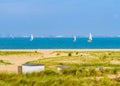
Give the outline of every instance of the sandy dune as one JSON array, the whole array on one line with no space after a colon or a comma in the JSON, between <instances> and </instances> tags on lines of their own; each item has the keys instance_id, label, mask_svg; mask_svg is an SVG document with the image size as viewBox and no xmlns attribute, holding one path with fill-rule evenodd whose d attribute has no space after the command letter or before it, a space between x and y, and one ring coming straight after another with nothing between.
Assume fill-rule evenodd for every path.
<instances>
[{"instance_id":1,"label":"sandy dune","mask_svg":"<svg viewBox=\"0 0 120 86\"><path fill-rule=\"evenodd\" d=\"M55 55L50 54L54 51L106 51L106 49L95 49L91 50L87 49L81 50L76 50L72 49L74 50L70 49L72 50L67 49L69 50L61 49L57 49L59 50L55 49L53 50L36 50L41 53L43 54L26 54L12 55L0 55L0 60L8 61L9 62L13 64L9 65L0 65L0 71L14 72L17 73L18 71L18 66L24 64L26 62L36 60L41 58L45 58L57 56ZM120 50L117 49L117 50L116 49L114 50L115 49L111 50L112 49L108 50L107 48L107 51L115 51L120 51ZM17 51L15 50L0 50L3 51ZM35 50L23 50L26 51L37 51ZM22 50L17 50L20 51L24 51Z\"/></svg>"},{"instance_id":2,"label":"sandy dune","mask_svg":"<svg viewBox=\"0 0 120 86\"><path fill-rule=\"evenodd\" d=\"M13 64L9 65L0 65L0 71L5 72L5 71L8 72L13 72L17 73L18 71L18 66L19 66L25 63L26 62L36 60L42 58L50 57L51 56L51 52L53 51L49 50L36 50L42 54L26 54L12 55L0 55L0 60L7 61ZM15 51L17 50L1 50L4 51ZM25 50L28 51L36 51L34 50ZM22 51L23 50L19 50L17 51Z\"/></svg>"},{"instance_id":3,"label":"sandy dune","mask_svg":"<svg viewBox=\"0 0 120 86\"><path fill-rule=\"evenodd\" d=\"M38 54L34 55L12 55L4 56L0 56L0 60L7 61L13 64L9 65L0 65L0 71L14 72L17 73L17 68L18 66L23 64L28 61L36 60L42 57L40 56L42 55L36 55Z\"/></svg>"}]
</instances>

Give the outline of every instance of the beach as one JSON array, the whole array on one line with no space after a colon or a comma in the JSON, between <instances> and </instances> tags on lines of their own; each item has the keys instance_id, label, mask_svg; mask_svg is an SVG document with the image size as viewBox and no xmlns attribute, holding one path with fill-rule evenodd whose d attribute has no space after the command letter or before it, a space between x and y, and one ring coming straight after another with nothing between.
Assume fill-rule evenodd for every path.
<instances>
[{"instance_id":1,"label":"beach","mask_svg":"<svg viewBox=\"0 0 120 86\"><path fill-rule=\"evenodd\" d=\"M12 72L17 73L18 71L17 67L18 69L18 65L19 66L29 61L32 61L44 58L48 58L55 57L57 56L55 54L51 54L52 52L57 51L71 51L75 52L80 51L92 51L90 52L95 51L105 51L103 52L110 51L120 51L120 49L37 49L31 50L33 49L27 50L29 49L25 50L11 50L7 49L9 50L5 49L7 50L0 50L2 52L12 52L10 51L15 52L13 51L18 52L31 52L26 54L22 53L24 54L18 54L14 53L16 54L6 55L8 54L4 55L0 55L0 60L7 61L11 63L12 64L8 65L4 64L0 65L0 71L2 72L6 72L4 71L8 72ZM61 55L62 57L62 54Z\"/></svg>"}]
</instances>

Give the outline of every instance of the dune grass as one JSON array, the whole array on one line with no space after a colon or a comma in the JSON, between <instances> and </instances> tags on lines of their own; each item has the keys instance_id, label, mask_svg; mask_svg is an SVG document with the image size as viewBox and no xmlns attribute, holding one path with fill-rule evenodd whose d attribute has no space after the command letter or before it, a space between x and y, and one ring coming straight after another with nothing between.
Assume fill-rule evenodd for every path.
<instances>
[{"instance_id":1,"label":"dune grass","mask_svg":"<svg viewBox=\"0 0 120 86\"><path fill-rule=\"evenodd\" d=\"M108 76L112 75L116 75L116 76L120 74L120 62L119 64L120 58L120 51L72 51L74 52L70 51L71 52L67 51L56 51L52 52L52 54L56 54L56 57L46 58L40 59L35 61L27 62L27 64L35 63L40 64L44 64L46 68L46 69L53 70L57 70L56 66L57 67L59 65L68 65L72 67L73 67L72 73L71 71L70 69L64 70L62 70L62 74L67 74L68 72L68 75L72 75L73 72L75 75L76 73L76 77L80 77L79 76L84 78L87 77L104 77L104 75ZM98 82L100 85L98 85L99 86L104 85L102 86L110 86L110 84L103 85L103 80L100 81L102 81L101 84ZM118 61L118 63L114 64L113 65L112 61ZM104 68L101 71L99 68L100 66ZM58 52L59 54L59 56L57 56ZM96 85L94 85L96 86L98 86Z\"/></svg>"},{"instance_id":2,"label":"dune grass","mask_svg":"<svg viewBox=\"0 0 120 86\"><path fill-rule=\"evenodd\" d=\"M56 57L42 58L34 61L26 62L26 64L30 64L34 63L39 64L44 64L45 66L45 70L41 72L26 74L16 74L4 73L0 73L0 86L89 86L120 86L120 76L119 78L120 72L120 62L119 64L120 58L120 51L55 51L50 54L56 54ZM63 69L60 71L57 70L57 66L60 65L67 65L72 67L69 69ZM114 78L110 78L113 74L116 77ZM116 64L115 64L111 61L117 61Z\"/></svg>"},{"instance_id":3,"label":"dune grass","mask_svg":"<svg viewBox=\"0 0 120 86\"><path fill-rule=\"evenodd\" d=\"M119 86L120 84L118 80L119 80L119 78L115 79L109 79L108 77L104 76L102 78L98 79L94 77L85 77L81 76L83 75L79 76L73 73L69 74L64 73L62 74L59 73L54 71L48 70L45 71L36 73L26 74L14 74L0 73L0 85L3 86L89 86L87 85L92 86ZM92 71L91 72L92 74Z\"/></svg>"},{"instance_id":4,"label":"dune grass","mask_svg":"<svg viewBox=\"0 0 120 86\"><path fill-rule=\"evenodd\" d=\"M52 52L53 55L53 53L57 54L59 53L59 56L56 55L56 57L47 58L43 58L35 61L28 62L25 64L34 63L41 64L45 64L46 68L51 69L52 67L54 71L56 67L56 66L61 64L66 65L68 65L73 66L78 68L81 67L87 67L92 66L96 67L100 66L109 67L119 67L120 65L120 51L72 51L74 52L70 51L71 52L67 51L56 51ZM113 64L112 61L118 61L118 63L117 64Z\"/></svg>"},{"instance_id":5,"label":"dune grass","mask_svg":"<svg viewBox=\"0 0 120 86\"><path fill-rule=\"evenodd\" d=\"M0 65L9 65L13 63L7 62L9 61L0 60Z\"/></svg>"},{"instance_id":6,"label":"dune grass","mask_svg":"<svg viewBox=\"0 0 120 86\"><path fill-rule=\"evenodd\" d=\"M2 56L3 55L15 55L28 54L43 54L37 51L0 51L0 55Z\"/></svg>"}]
</instances>

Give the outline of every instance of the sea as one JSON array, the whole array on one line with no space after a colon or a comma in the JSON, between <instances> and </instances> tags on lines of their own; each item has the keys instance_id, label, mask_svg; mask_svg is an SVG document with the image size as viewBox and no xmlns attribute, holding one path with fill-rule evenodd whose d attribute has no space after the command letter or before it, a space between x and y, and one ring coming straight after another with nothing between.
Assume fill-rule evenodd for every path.
<instances>
[{"instance_id":1,"label":"sea","mask_svg":"<svg viewBox=\"0 0 120 86\"><path fill-rule=\"evenodd\" d=\"M118 37L113 38L108 37L104 38L106 37L101 38L103 37L99 38L101 37L97 38L93 38L92 42L88 42L88 38L77 38L75 43L73 40L73 38L35 38L32 40L29 39L31 38L0 38L0 49L120 49L120 38Z\"/></svg>"}]
</instances>

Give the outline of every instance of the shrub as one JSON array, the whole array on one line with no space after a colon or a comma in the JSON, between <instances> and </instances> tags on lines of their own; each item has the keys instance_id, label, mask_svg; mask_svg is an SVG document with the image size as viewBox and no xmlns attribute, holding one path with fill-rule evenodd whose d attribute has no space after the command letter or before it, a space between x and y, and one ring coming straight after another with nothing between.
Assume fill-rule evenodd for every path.
<instances>
[{"instance_id":1,"label":"shrub","mask_svg":"<svg viewBox=\"0 0 120 86\"><path fill-rule=\"evenodd\" d=\"M37 51L34 52L37 53Z\"/></svg>"},{"instance_id":2,"label":"shrub","mask_svg":"<svg viewBox=\"0 0 120 86\"><path fill-rule=\"evenodd\" d=\"M108 55L111 55L111 53L108 53Z\"/></svg>"},{"instance_id":3,"label":"shrub","mask_svg":"<svg viewBox=\"0 0 120 86\"><path fill-rule=\"evenodd\" d=\"M59 65L63 65L63 63L59 63Z\"/></svg>"},{"instance_id":4,"label":"shrub","mask_svg":"<svg viewBox=\"0 0 120 86\"><path fill-rule=\"evenodd\" d=\"M77 70L75 69L63 69L60 71L62 74L69 75L75 75Z\"/></svg>"},{"instance_id":5,"label":"shrub","mask_svg":"<svg viewBox=\"0 0 120 86\"><path fill-rule=\"evenodd\" d=\"M90 76L101 76L102 72L101 74L101 71L97 70L93 68L94 69L89 69Z\"/></svg>"},{"instance_id":6,"label":"shrub","mask_svg":"<svg viewBox=\"0 0 120 86\"><path fill-rule=\"evenodd\" d=\"M79 77L86 77L90 76L90 74L89 70L84 69L80 69L76 71L76 76Z\"/></svg>"},{"instance_id":7,"label":"shrub","mask_svg":"<svg viewBox=\"0 0 120 86\"><path fill-rule=\"evenodd\" d=\"M72 56L72 55L71 51L69 54L68 52L68 56Z\"/></svg>"},{"instance_id":8,"label":"shrub","mask_svg":"<svg viewBox=\"0 0 120 86\"><path fill-rule=\"evenodd\" d=\"M76 56L77 55L80 53L76 52Z\"/></svg>"},{"instance_id":9,"label":"shrub","mask_svg":"<svg viewBox=\"0 0 120 86\"><path fill-rule=\"evenodd\" d=\"M113 74L118 74L119 69L118 68L114 68L113 70Z\"/></svg>"},{"instance_id":10,"label":"shrub","mask_svg":"<svg viewBox=\"0 0 120 86\"><path fill-rule=\"evenodd\" d=\"M55 54L58 56L61 54L59 53Z\"/></svg>"},{"instance_id":11,"label":"shrub","mask_svg":"<svg viewBox=\"0 0 120 86\"><path fill-rule=\"evenodd\" d=\"M104 68L100 71L103 73L108 73L112 70L105 68Z\"/></svg>"},{"instance_id":12,"label":"shrub","mask_svg":"<svg viewBox=\"0 0 120 86\"><path fill-rule=\"evenodd\" d=\"M79 77L81 76L81 71L77 70L76 72L76 76Z\"/></svg>"}]
</instances>

